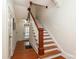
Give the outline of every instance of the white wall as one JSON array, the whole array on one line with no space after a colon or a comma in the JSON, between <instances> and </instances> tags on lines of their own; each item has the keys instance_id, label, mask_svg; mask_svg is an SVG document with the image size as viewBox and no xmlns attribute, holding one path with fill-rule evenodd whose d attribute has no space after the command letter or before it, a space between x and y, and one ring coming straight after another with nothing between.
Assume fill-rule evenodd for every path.
<instances>
[{"instance_id":1,"label":"white wall","mask_svg":"<svg viewBox=\"0 0 79 59\"><path fill-rule=\"evenodd\" d=\"M12 29L10 29L8 33L10 33L11 30L11 34L8 35L11 35L12 33L12 40L11 45L12 43L12 49L11 47L12 51L12 55L13 55L16 45L17 40L16 35L16 30L17 29L13 30L13 17L15 20L14 21L16 24L16 20L14 10L14 5L12 0L8 0L8 9L9 19L8 23L12 22L11 23L12 27L11 25Z\"/></svg>"},{"instance_id":2,"label":"white wall","mask_svg":"<svg viewBox=\"0 0 79 59\"><path fill-rule=\"evenodd\" d=\"M14 5L16 18L22 18L20 19L25 18L27 18L28 13L27 15L28 12L27 9L29 6L29 1L31 0L12 0L14 1Z\"/></svg>"},{"instance_id":3,"label":"white wall","mask_svg":"<svg viewBox=\"0 0 79 59\"><path fill-rule=\"evenodd\" d=\"M37 7L37 15L40 20L40 21L44 26L45 27L52 33L52 37L54 34L54 36L56 39L56 40L61 47L63 49L65 49L63 50L71 55L75 56L76 50L76 43L75 45L76 41L75 32L76 34L75 29L75 0L62 0L58 2L61 3L62 1L62 3L59 7L59 9L57 6L53 6L51 3L51 6L47 6L50 8L46 9L41 7Z\"/></svg>"},{"instance_id":4,"label":"white wall","mask_svg":"<svg viewBox=\"0 0 79 59\"><path fill-rule=\"evenodd\" d=\"M8 16L7 11L8 13L6 2L6 0L3 2L3 9L2 13L3 11L2 17L3 15L2 19L3 17L2 22L2 32L3 30L2 35L2 59L8 59L9 58L8 55Z\"/></svg>"},{"instance_id":5,"label":"white wall","mask_svg":"<svg viewBox=\"0 0 79 59\"><path fill-rule=\"evenodd\" d=\"M33 3L46 6L50 0L31 0Z\"/></svg>"},{"instance_id":6,"label":"white wall","mask_svg":"<svg viewBox=\"0 0 79 59\"><path fill-rule=\"evenodd\" d=\"M31 6L31 11L34 17L36 17L36 6L34 5Z\"/></svg>"},{"instance_id":7,"label":"white wall","mask_svg":"<svg viewBox=\"0 0 79 59\"><path fill-rule=\"evenodd\" d=\"M14 10L13 10L13 3L12 3L12 0L5 0L3 4L3 15L2 16L3 16L2 22L3 24L2 24L2 30L4 31L2 32L2 50L4 50L2 51L2 57L3 59L10 59L9 50L10 49L10 45L9 45L9 23L11 19L12 18L16 16L14 15ZM15 35L15 31L14 30L12 34L13 34L13 37L12 37L12 44L14 45L12 47L14 53L15 45L16 45L16 41L17 41L15 38L17 37L15 37L16 35ZM15 36L14 35L15 35Z\"/></svg>"},{"instance_id":8,"label":"white wall","mask_svg":"<svg viewBox=\"0 0 79 59\"><path fill-rule=\"evenodd\" d=\"M20 41L24 40L24 29L25 19L17 19L16 24L17 37L17 40Z\"/></svg>"},{"instance_id":9,"label":"white wall","mask_svg":"<svg viewBox=\"0 0 79 59\"><path fill-rule=\"evenodd\" d=\"M20 0L18 0L13 3L15 3L14 7L15 5L15 10L16 20L17 18L16 23L17 35L17 37L18 41L25 40L24 37L24 29L25 19L27 19L28 12L27 8L29 7L29 1L31 0L27 0L26 1L26 5L24 1L26 0L24 0L22 1ZM35 10L36 7L32 5L31 7L33 15L35 16L36 14L36 8ZM24 2L24 6L23 4Z\"/></svg>"}]
</instances>

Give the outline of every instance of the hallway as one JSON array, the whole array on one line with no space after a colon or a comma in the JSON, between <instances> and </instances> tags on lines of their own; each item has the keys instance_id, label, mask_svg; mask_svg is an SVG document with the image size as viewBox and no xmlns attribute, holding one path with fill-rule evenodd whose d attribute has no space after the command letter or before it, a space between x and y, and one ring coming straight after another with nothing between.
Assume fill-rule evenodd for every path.
<instances>
[{"instance_id":1,"label":"hallway","mask_svg":"<svg viewBox=\"0 0 79 59\"><path fill-rule=\"evenodd\" d=\"M75 0L65 0L61 1L51 0L9 0L9 1L7 0L7 7L4 7L3 26L2 39L3 37L2 45L2 49L3 59L76 59L76 29L75 24L76 26L75 22L76 24L75 17ZM29 49L25 47L25 45L29 45L29 42L32 47L33 48L29 48ZM26 43L24 40L25 40L30 41ZM29 29L26 29L27 28ZM29 37L29 40L28 39Z\"/></svg>"},{"instance_id":2,"label":"hallway","mask_svg":"<svg viewBox=\"0 0 79 59\"><path fill-rule=\"evenodd\" d=\"M21 41L17 42L17 43L14 54L12 58L13 59L37 59L37 56L33 49L29 48L31 49L26 49L24 46L24 41Z\"/></svg>"}]
</instances>

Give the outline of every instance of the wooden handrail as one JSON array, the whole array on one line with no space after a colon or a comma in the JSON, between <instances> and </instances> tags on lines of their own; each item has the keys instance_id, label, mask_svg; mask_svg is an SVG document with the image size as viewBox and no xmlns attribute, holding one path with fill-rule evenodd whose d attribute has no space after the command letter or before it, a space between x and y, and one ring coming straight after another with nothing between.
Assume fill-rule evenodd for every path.
<instances>
[{"instance_id":1,"label":"wooden handrail","mask_svg":"<svg viewBox=\"0 0 79 59\"><path fill-rule=\"evenodd\" d=\"M43 42L44 38L43 33L44 35L43 31L44 33L44 29L37 20L36 21L31 11L31 8L28 8L28 10L33 19L34 22L37 28L39 33L38 34L39 38L38 36L39 41L39 45L38 52L39 55L44 55L44 42L43 44L44 40Z\"/></svg>"},{"instance_id":2,"label":"wooden handrail","mask_svg":"<svg viewBox=\"0 0 79 59\"><path fill-rule=\"evenodd\" d=\"M41 5L34 3L31 1L30 0L30 5L34 5L44 7L48 8L48 6Z\"/></svg>"},{"instance_id":3,"label":"wooden handrail","mask_svg":"<svg viewBox=\"0 0 79 59\"><path fill-rule=\"evenodd\" d=\"M34 21L37 28L37 29L42 28L43 28L40 23L36 20L35 19L35 18L32 13L31 10L31 8L28 8L29 12L33 19L33 21Z\"/></svg>"}]
</instances>

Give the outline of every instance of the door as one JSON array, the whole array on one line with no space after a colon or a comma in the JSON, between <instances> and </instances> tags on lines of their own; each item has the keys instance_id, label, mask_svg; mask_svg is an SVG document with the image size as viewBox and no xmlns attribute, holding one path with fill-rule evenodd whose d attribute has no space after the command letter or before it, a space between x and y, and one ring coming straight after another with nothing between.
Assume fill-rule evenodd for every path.
<instances>
[{"instance_id":1,"label":"door","mask_svg":"<svg viewBox=\"0 0 79 59\"><path fill-rule=\"evenodd\" d=\"M24 40L24 19L21 19L17 20L16 26L17 36L18 41L20 41Z\"/></svg>"},{"instance_id":2,"label":"door","mask_svg":"<svg viewBox=\"0 0 79 59\"><path fill-rule=\"evenodd\" d=\"M13 54L13 44L12 46L13 42L13 18L10 18L9 21L9 31L8 29L9 35L9 56L10 58Z\"/></svg>"}]
</instances>

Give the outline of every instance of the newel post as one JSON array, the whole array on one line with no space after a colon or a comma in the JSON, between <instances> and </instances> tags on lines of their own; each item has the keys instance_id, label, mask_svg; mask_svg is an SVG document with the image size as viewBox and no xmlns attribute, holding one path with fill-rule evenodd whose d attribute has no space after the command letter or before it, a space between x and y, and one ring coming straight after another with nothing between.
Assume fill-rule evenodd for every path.
<instances>
[{"instance_id":1,"label":"newel post","mask_svg":"<svg viewBox=\"0 0 79 59\"><path fill-rule=\"evenodd\" d=\"M38 54L40 55L44 55L44 42L43 44L44 40L43 42L44 38L43 34L45 33L43 33L44 29L42 28L37 29L39 30L39 35L38 33L39 37L39 46L38 51L39 49Z\"/></svg>"}]
</instances>

